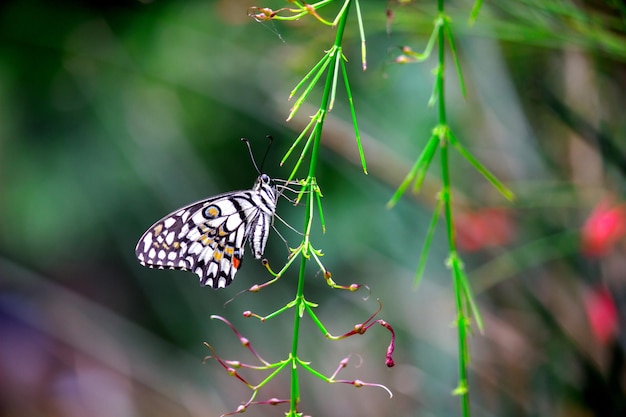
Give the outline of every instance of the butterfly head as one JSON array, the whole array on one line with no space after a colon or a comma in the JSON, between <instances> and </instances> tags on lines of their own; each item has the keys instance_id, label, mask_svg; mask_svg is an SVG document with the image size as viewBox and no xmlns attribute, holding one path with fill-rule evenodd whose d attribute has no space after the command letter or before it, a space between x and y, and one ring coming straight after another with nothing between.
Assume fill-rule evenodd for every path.
<instances>
[{"instance_id":1,"label":"butterfly head","mask_svg":"<svg viewBox=\"0 0 626 417\"><path fill-rule=\"evenodd\" d=\"M273 184L273 182L271 178L266 174L262 173L258 178L257 181L267 185Z\"/></svg>"},{"instance_id":2,"label":"butterfly head","mask_svg":"<svg viewBox=\"0 0 626 417\"><path fill-rule=\"evenodd\" d=\"M253 187L253 191L256 191L266 195L267 198L275 203L278 197L276 184L268 174L262 173L258 177Z\"/></svg>"},{"instance_id":3,"label":"butterfly head","mask_svg":"<svg viewBox=\"0 0 626 417\"><path fill-rule=\"evenodd\" d=\"M263 173L258 176L253 187L253 190L258 191L264 188L265 187L275 187L274 181L266 174Z\"/></svg>"}]
</instances>

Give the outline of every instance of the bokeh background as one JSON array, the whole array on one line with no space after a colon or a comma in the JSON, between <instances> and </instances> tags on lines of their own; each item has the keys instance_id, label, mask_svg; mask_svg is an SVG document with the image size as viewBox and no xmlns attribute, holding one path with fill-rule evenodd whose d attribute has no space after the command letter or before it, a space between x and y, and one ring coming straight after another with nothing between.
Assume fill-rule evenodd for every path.
<instances>
[{"instance_id":1,"label":"bokeh background","mask_svg":"<svg viewBox=\"0 0 626 417\"><path fill-rule=\"evenodd\" d=\"M212 313L229 318L267 360L285 359L291 346L291 312L262 324L240 315L246 309L265 316L290 301L295 291L296 270L259 294L234 295L270 277L249 254L233 285L222 291L199 287L195 274L142 268L134 258L134 245L147 226L178 207L220 192L249 188L257 175L239 138L249 137L257 156L265 152L265 134L276 138L263 170L276 178L287 177L294 160L281 167L277 164L316 108L319 90L295 119L286 124L289 91L332 44L335 32L309 17L296 22L256 22L245 15L249 6L283 7L281 1L59 1L15 0L0 4L0 416L216 416L235 409L250 393L213 361L203 364L207 340L226 358L255 363L225 324L209 319ZM472 337L471 400L475 415L522 416L626 416L624 349L626 207L624 200L626 7L619 1L511 1L486 2L474 27L467 24L471 1L448 2L468 92L464 99L451 64L447 74L449 119L456 134L474 154L517 194L514 203L506 202L460 155L452 156L458 242L485 321L485 333ZM329 376L343 357L353 355L343 377L385 384L396 394L390 400L384 390L327 384L303 374L301 410L310 415L373 416L458 415L456 346L453 297L443 227L436 232L423 282L414 290L414 273L439 186L437 163L432 166L421 195L405 197L392 211L384 206L422 148L436 122L436 112L427 106L433 83L434 57L415 65L394 65L400 44L422 50L431 31L436 8L434 1L361 2L368 48L368 71L360 71L360 42L355 19L349 26L344 46L370 175L361 172L345 99L341 90L324 132L318 181L323 191L327 233L314 235L314 244L325 252L323 261L339 284L365 283L371 289L356 294L330 290L312 268L305 292L332 333L344 334L383 304L380 316L397 330L396 368L386 369L383 358L390 335L380 327L340 342L327 342L308 320L302 325L301 357ZM275 269L287 260L286 244L273 232L265 255ZM289 379L286 373L261 390L258 400L288 397ZM298 229L304 213L282 200L277 214ZM264 405L247 411L252 415L283 415L283 408ZM300 238L278 221L277 228L294 247ZM252 383L262 380L264 373L245 373Z\"/></svg>"}]
</instances>

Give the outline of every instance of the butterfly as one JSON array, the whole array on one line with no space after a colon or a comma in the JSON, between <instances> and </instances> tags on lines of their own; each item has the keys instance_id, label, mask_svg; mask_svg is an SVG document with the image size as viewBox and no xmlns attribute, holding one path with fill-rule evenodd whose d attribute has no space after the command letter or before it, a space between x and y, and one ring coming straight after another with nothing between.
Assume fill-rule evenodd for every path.
<instances>
[{"instance_id":1,"label":"butterfly","mask_svg":"<svg viewBox=\"0 0 626 417\"><path fill-rule=\"evenodd\" d=\"M266 174L261 173L258 177L252 189L225 193L200 201L179 209L159 220L146 231L140 239L135 249L136 257L143 266L162 269L168 268L194 272L199 276L201 284L217 289L230 285L243 260L245 241L248 241L254 257L260 260L264 252L275 212L278 196L277 188L273 180Z\"/></svg>"}]
</instances>

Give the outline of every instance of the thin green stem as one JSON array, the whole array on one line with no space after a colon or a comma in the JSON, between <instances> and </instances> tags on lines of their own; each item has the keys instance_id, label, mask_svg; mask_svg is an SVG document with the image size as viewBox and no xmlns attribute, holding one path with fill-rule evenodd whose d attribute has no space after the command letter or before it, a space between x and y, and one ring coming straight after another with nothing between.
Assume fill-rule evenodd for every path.
<instances>
[{"instance_id":1,"label":"thin green stem","mask_svg":"<svg viewBox=\"0 0 626 417\"><path fill-rule=\"evenodd\" d=\"M446 25L439 25L438 30L438 67L436 84L438 104L439 122L439 135L441 151L441 165L443 186L441 195L446 223L446 231L450 256L449 260L452 270L457 314L459 385L455 392L461 399L461 409L463 417L470 417L468 385L467 380L467 362L468 358L466 326L466 319L463 296L465 292L463 286L459 260L456 253L455 232L453 220L451 186L449 166L449 130L447 126L445 92L445 65ZM444 0L438 0L438 12L440 17L445 19L445 11Z\"/></svg>"},{"instance_id":2,"label":"thin green stem","mask_svg":"<svg viewBox=\"0 0 626 417\"><path fill-rule=\"evenodd\" d=\"M300 312L299 304L304 300L304 282L307 258L303 255L301 259L296 300L297 305L295 311L294 317L292 347L291 356L292 361L291 378L290 412L290 415L297 416L297 409L300 398L299 389L299 383L297 365L295 358L297 358L299 339L299 329L302 316Z\"/></svg>"},{"instance_id":3,"label":"thin green stem","mask_svg":"<svg viewBox=\"0 0 626 417\"><path fill-rule=\"evenodd\" d=\"M327 70L327 76L320 107L320 112L314 134L315 135L309 170L309 177L315 178L318 154L321 138L322 129L329 106L329 100L334 82L336 79L335 69L337 64L337 60L329 59L329 66ZM336 37L334 44L334 48L341 52L341 44L349 10L352 1L350 1L343 14L339 22Z\"/></svg>"},{"instance_id":4,"label":"thin green stem","mask_svg":"<svg viewBox=\"0 0 626 417\"><path fill-rule=\"evenodd\" d=\"M445 73L445 36L444 25L442 24L438 26L438 68L437 81L439 120L439 126L447 126L445 100L445 79L444 81ZM444 0L438 0L439 13L442 18L444 14Z\"/></svg>"},{"instance_id":5,"label":"thin green stem","mask_svg":"<svg viewBox=\"0 0 626 417\"><path fill-rule=\"evenodd\" d=\"M452 265L455 299L457 311L457 320L456 325L458 334L459 378L459 384L454 393L460 396L461 402L462 415L465 417L470 417L469 398L469 390L467 372L467 363L469 359L469 354L467 342L467 334L468 318L465 311L464 301L463 297L464 293L462 278L461 265L456 253L452 253L450 258Z\"/></svg>"},{"instance_id":6,"label":"thin green stem","mask_svg":"<svg viewBox=\"0 0 626 417\"><path fill-rule=\"evenodd\" d=\"M350 6L353 0L349 1L339 21L334 46L339 58L328 60L329 64L327 70L326 79L319 112L312 134L313 142L308 175L308 179L314 181L316 177L316 171L322 131L334 84L336 84L338 59L341 59L341 45ZM293 335L291 355L292 360L291 393L289 416L296 416L298 403L300 398L298 374L297 370L298 364L297 360L298 354L299 330L302 315L306 305L304 294L304 283L307 263L309 258L308 251L302 251L296 298L296 307L294 316ZM304 224L304 239L308 242L310 235L314 208L317 204L316 197L317 193L311 190L306 199L306 204Z\"/></svg>"}]
</instances>

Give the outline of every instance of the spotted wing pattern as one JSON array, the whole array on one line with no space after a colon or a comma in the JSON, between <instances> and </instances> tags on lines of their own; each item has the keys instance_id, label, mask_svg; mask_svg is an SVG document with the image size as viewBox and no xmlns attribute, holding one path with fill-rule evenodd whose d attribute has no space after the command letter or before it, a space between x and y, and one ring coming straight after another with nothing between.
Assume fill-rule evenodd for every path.
<instances>
[{"instance_id":1,"label":"spotted wing pattern","mask_svg":"<svg viewBox=\"0 0 626 417\"><path fill-rule=\"evenodd\" d=\"M278 196L275 184L266 174L260 174L251 190L237 191L223 194L200 201L179 209L160 220L148 229L140 239L135 250L137 258L142 265L162 269L168 268L195 272L200 278L200 284L215 288L224 288L230 284L242 263L245 243L248 239L255 259L260 259L263 255L276 206Z\"/></svg>"}]
</instances>

